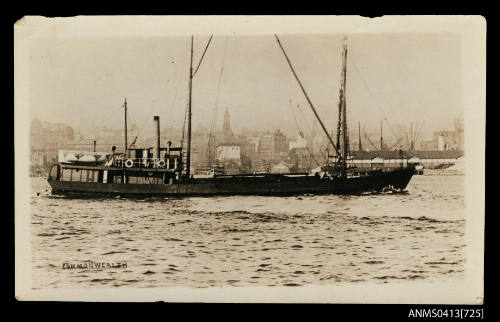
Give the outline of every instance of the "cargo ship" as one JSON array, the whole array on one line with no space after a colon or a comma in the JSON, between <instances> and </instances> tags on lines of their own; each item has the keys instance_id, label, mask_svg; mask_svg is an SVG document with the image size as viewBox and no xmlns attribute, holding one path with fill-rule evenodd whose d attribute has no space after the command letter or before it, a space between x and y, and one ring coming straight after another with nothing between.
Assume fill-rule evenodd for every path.
<instances>
[{"instance_id":1,"label":"cargo ship","mask_svg":"<svg viewBox=\"0 0 500 322\"><path fill-rule=\"evenodd\" d=\"M118 153L114 147L110 153L79 151L59 151L58 163L53 165L48 176L48 182L52 189L52 194L73 195L163 196L257 195L331 194L357 194L369 192L378 192L386 190L403 191L415 173L415 168L403 162L403 154L401 150L401 167L387 171L377 170L360 172L348 167L349 151L349 143L346 114L347 38L344 38L342 57L342 69L338 108L338 121L335 142L319 116L296 72L278 36L274 36L291 71L335 154L332 158L327 158L324 165L315 173L304 173L272 174L267 173L223 175L214 170L210 175L196 177L191 174L191 154L192 80L202 61L211 39L207 44L196 69L193 74L193 36L191 40L188 94L188 100L185 123L188 131L183 131L183 141L186 133L187 144L182 143L178 146L173 146L169 140L163 147L160 141L160 120L158 116L154 117L156 136L154 146L147 148L128 147L127 137L127 101L124 102L125 120L125 151Z\"/></svg>"}]
</instances>

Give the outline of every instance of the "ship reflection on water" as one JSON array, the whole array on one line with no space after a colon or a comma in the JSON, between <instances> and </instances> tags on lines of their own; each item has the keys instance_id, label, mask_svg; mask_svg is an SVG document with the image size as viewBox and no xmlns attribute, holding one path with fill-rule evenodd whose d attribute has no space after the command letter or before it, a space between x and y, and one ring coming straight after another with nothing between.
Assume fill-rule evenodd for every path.
<instances>
[{"instance_id":1,"label":"ship reflection on water","mask_svg":"<svg viewBox=\"0 0 500 322\"><path fill-rule=\"evenodd\" d=\"M42 193L49 188L44 178L32 178L31 204L32 208L31 221L33 260L33 286L37 289L68 287L174 287L326 285L348 283L411 283L415 281L446 281L464 278L464 213L463 176L417 176L412 179L405 194L376 194L360 196L311 195L284 197L243 196L175 199L171 198L141 199L112 198L108 199L82 199L58 198ZM123 265L104 269L89 268L75 269L63 269L64 263L81 263L87 261L98 263L127 263Z\"/></svg>"}]
</instances>

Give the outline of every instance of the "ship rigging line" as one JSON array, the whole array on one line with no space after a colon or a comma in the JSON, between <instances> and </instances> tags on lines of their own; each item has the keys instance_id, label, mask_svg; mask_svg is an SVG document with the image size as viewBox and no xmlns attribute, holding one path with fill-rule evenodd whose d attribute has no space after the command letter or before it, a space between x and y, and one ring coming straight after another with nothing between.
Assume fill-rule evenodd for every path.
<instances>
[{"instance_id":1,"label":"ship rigging line","mask_svg":"<svg viewBox=\"0 0 500 322\"><path fill-rule=\"evenodd\" d=\"M316 111L309 97L295 71L277 35L275 33L275 37L279 46L281 49L290 68L291 68L292 72L300 87L304 95L312 110L320 124L327 137L337 153L338 156L339 154L338 150L324 125Z\"/></svg>"},{"instance_id":2,"label":"ship rigging line","mask_svg":"<svg viewBox=\"0 0 500 322\"><path fill-rule=\"evenodd\" d=\"M208 143L208 157L209 165L211 162L211 155L212 141L214 138L214 132L216 125L216 121L218 109L219 101L220 89L222 80L223 72L223 64L221 67L217 88L216 99L214 105L213 113L209 132Z\"/></svg>"},{"instance_id":3,"label":"ship rigging line","mask_svg":"<svg viewBox=\"0 0 500 322\"><path fill-rule=\"evenodd\" d=\"M315 162L317 166L320 166L320 164L316 159L310 150L308 145L306 143L306 149L311 158ZM293 117L297 128L302 137L304 137L303 133L300 128L297 121L296 117L292 109L292 115ZM298 105L297 104L297 108L300 109L300 106ZM291 104L289 105L291 108ZM322 154L321 150L320 151ZM291 98L290 101L291 102Z\"/></svg>"},{"instance_id":4,"label":"ship rigging line","mask_svg":"<svg viewBox=\"0 0 500 322\"><path fill-rule=\"evenodd\" d=\"M295 114L292 101L296 100L292 98L293 94L291 77L289 73L286 73L287 81L287 85L288 91L290 95L289 102L289 107L291 111L296 127L300 135L305 138L304 134L297 120L297 116ZM313 159L317 166L320 166L320 164L315 157L308 145L306 145L306 149L311 159ZM311 131L312 137L316 136L315 135L317 123L313 121L312 126L309 126L313 129ZM316 142L316 145L319 149L321 156L326 159L323 152L323 148L319 146L315 140L313 139L313 146ZM296 106L301 115L301 119L305 120L306 119L298 102ZM309 160L309 167L311 163L311 160ZM307 123L309 122L305 122L306 125L311 125Z\"/></svg>"},{"instance_id":5,"label":"ship rigging line","mask_svg":"<svg viewBox=\"0 0 500 322\"><path fill-rule=\"evenodd\" d=\"M95 133L102 124L110 119L114 116L116 111L117 111L123 107L123 105L119 105L118 107L110 111L113 113L110 113L107 117L103 118L102 118L96 122L89 132L91 133ZM87 135L86 137L81 136L83 137L81 139L74 143L72 144L79 144L83 141L84 141L93 137L97 142L97 139L102 139L102 137L100 136Z\"/></svg>"},{"instance_id":6,"label":"ship rigging line","mask_svg":"<svg viewBox=\"0 0 500 322\"><path fill-rule=\"evenodd\" d=\"M226 54L228 40L226 36L224 47L222 59L221 66L217 88L216 98L214 103L212 119L211 121L208 142L208 162L211 167L211 158L212 142L215 138L214 133L216 127L216 123L218 111L220 94L221 86L222 84L223 70Z\"/></svg>"},{"instance_id":7,"label":"ship rigging line","mask_svg":"<svg viewBox=\"0 0 500 322\"><path fill-rule=\"evenodd\" d=\"M184 145L184 140L186 127L186 123L191 122L190 117L190 106L191 102L188 101L186 107L185 116L183 124L182 134L181 141L181 147L185 146ZM194 77L194 76L198 70L207 51L209 45L213 37L213 35L211 35L206 45L202 55L200 59L194 72L191 72L190 77L191 81ZM192 55L193 48L192 47L193 37L191 37L191 57ZM191 91L190 87L187 92ZM192 61L192 56L191 59Z\"/></svg>"},{"instance_id":8,"label":"ship rigging line","mask_svg":"<svg viewBox=\"0 0 500 322\"><path fill-rule=\"evenodd\" d=\"M198 64L195 70L192 75L192 77L194 77L198 70L204 57L210 43L213 37L213 35L211 35L206 45L202 55Z\"/></svg>"},{"instance_id":9,"label":"ship rigging line","mask_svg":"<svg viewBox=\"0 0 500 322\"><path fill-rule=\"evenodd\" d=\"M354 62L350 56L348 59L354 67L361 80L367 91L372 98L372 100L375 104L383 118L389 126L389 128L391 131L394 137L397 137L394 130L392 126L383 112L377 101L375 97L368 86L366 81L363 77L359 70Z\"/></svg>"},{"instance_id":10,"label":"ship rigging line","mask_svg":"<svg viewBox=\"0 0 500 322\"><path fill-rule=\"evenodd\" d=\"M297 117L294 112L293 106L291 97L289 100L289 106L292 111L292 115L296 126L300 134L305 138L304 132L301 128L298 121L297 122ZM323 159L328 160L327 156L325 156L324 151L325 149L321 146L313 139L312 142L313 147L316 146ZM315 163L319 166L322 165L318 162L310 148L309 145L306 145L306 149L311 158L313 159ZM317 124L315 121L312 125L312 129L311 129L310 133L313 138L316 136ZM305 119L304 115L302 114L302 110L299 104L297 104L297 108L301 113L302 120L303 119Z\"/></svg>"},{"instance_id":11,"label":"ship rigging line","mask_svg":"<svg viewBox=\"0 0 500 322\"><path fill-rule=\"evenodd\" d=\"M365 128L363 128L363 132L365 139L367 139L374 149L377 150L379 149L372 141L368 135Z\"/></svg>"}]
</instances>

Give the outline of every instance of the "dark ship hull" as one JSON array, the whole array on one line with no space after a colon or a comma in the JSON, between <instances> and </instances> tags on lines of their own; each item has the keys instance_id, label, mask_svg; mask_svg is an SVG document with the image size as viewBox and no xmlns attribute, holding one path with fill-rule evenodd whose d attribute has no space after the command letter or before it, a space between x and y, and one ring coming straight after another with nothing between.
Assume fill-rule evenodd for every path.
<instances>
[{"instance_id":1,"label":"dark ship hull","mask_svg":"<svg viewBox=\"0 0 500 322\"><path fill-rule=\"evenodd\" d=\"M401 168L388 172L377 171L364 176L337 179L321 178L317 176L292 176L280 175L223 177L200 179L192 179L188 182L165 184L132 184L64 181L49 179L53 194L84 195L157 196L202 196L225 195L289 195L310 193L315 194L355 194L381 191L386 188L398 190L404 190L416 170L410 168Z\"/></svg>"}]
</instances>

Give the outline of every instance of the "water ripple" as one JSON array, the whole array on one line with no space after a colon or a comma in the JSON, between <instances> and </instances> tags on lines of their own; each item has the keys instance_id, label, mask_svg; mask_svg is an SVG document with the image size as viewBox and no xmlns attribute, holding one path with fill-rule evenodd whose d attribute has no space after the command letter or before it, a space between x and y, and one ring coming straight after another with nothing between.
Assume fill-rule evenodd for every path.
<instances>
[{"instance_id":1,"label":"water ripple","mask_svg":"<svg viewBox=\"0 0 500 322\"><path fill-rule=\"evenodd\" d=\"M409 282L424 280L441 281L459 279L464 277L465 226L461 177L442 177L416 176L411 181L406 194L373 194L358 196L305 195L286 197L264 197L252 196L199 198L69 198L35 193L47 190L47 183L39 178L32 178L32 218L33 282L36 289L76 286L81 287L158 287L267 286L330 285L334 283L374 283ZM82 256L95 262L110 263L127 263L126 267L115 267L97 270L84 269L62 270L62 263L77 263Z\"/></svg>"}]
</instances>

